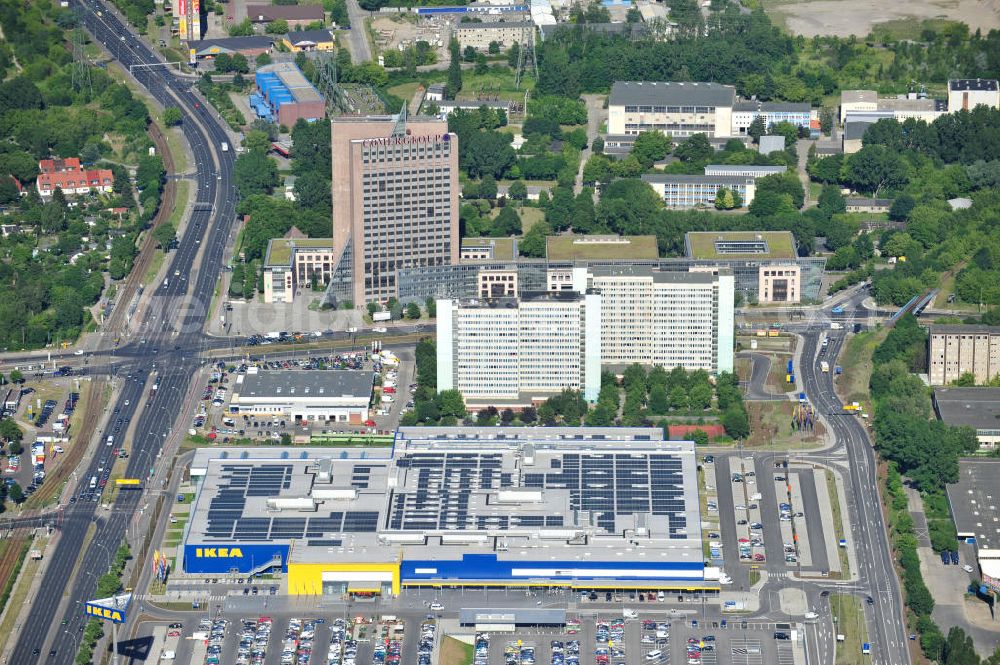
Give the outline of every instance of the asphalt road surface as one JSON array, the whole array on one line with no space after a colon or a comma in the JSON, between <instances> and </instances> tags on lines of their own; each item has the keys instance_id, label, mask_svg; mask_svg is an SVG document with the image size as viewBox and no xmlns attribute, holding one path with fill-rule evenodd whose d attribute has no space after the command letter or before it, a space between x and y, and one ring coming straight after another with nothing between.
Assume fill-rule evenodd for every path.
<instances>
[{"instance_id":1,"label":"asphalt road surface","mask_svg":"<svg viewBox=\"0 0 1000 665\"><path fill-rule=\"evenodd\" d=\"M827 414L826 421L838 443L845 446L849 463L849 473L845 479L848 485L849 524L852 531L858 560L860 581L868 588L873 604L866 604L865 609L872 650L872 663L887 665L902 665L911 663L903 614L903 604L892 558L876 480L876 459L867 433L861 420L843 412L843 406L834 391L831 373L821 373L818 368L817 352L821 335L827 333L830 337L827 357L838 358L845 339L844 331L835 331L816 326L803 333L804 346L799 371L799 378L810 400L821 413Z\"/></svg>"},{"instance_id":2,"label":"asphalt road surface","mask_svg":"<svg viewBox=\"0 0 1000 665\"><path fill-rule=\"evenodd\" d=\"M157 359L151 348L184 350L187 354L174 356L172 363L160 365L158 392L139 417L128 468L128 476L144 478L154 464L165 436L169 432L191 379L202 337L201 331L223 261L222 251L235 218L232 151L222 152L221 143L230 141L220 124L189 89L189 83L177 79L163 67L148 67L162 62L151 49L122 24L115 12L96 0L75 2L84 26L161 104L182 109L183 127L194 155L197 173L197 204L168 270L169 282L155 292L150 310L156 314L155 332L147 336L150 347L137 353L130 380L125 381L114 409L117 417L133 418L144 399L149 370ZM79 501L66 509L61 535L25 625L35 627L21 633L11 658L13 663L72 663L80 640L78 627L85 619L81 604L94 596L97 578L106 571L142 496L140 492L120 492L112 510L98 513L96 501ZM97 531L83 555L79 570L73 570L92 520ZM94 455L83 478L97 473L99 453ZM203 254L195 272L199 252Z\"/></svg>"}]
</instances>

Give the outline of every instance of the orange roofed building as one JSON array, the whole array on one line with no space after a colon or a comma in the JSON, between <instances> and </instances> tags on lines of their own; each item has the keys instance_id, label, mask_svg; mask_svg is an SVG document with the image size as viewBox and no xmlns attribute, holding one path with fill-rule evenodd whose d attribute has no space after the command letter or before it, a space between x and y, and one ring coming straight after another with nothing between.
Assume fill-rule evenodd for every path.
<instances>
[{"instance_id":1,"label":"orange roofed building","mask_svg":"<svg viewBox=\"0 0 1000 665\"><path fill-rule=\"evenodd\" d=\"M79 158L63 158L39 160L39 174L37 178L36 185L39 195L44 198L52 197L57 187L61 189L66 196L85 194L92 192L109 193L113 190L114 175L110 169L84 169L81 164Z\"/></svg>"}]
</instances>

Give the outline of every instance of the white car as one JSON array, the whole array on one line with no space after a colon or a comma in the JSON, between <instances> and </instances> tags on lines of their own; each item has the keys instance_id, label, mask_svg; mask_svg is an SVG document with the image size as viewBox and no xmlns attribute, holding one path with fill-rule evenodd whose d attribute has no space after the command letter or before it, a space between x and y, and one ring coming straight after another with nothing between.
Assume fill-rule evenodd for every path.
<instances>
[{"instance_id":1,"label":"white car","mask_svg":"<svg viewBox=\"0 0 1000 665\"><path fill-rule=\"evenodd\" d=\"M381 334L387 333L387 328L383 327L376 327L371 330L376 333L383 333Z\"/></svg>"},{"instance_id":2,"label":"white car","mask_svg":"<svg viewBox=\"0 0 1000 665\"><path fill-rule=\"evenodd\" d=\"M444 610L444 606L440 603L435 601L436 602L432 602L429 606L430 610L435 611L440 611Z\"/></svg>"},{"instance_id":3,"label":"white car","mask_svg":"<svg viewBox=\"0 0 1000 665\"><path fill-rule=\"evenodd\" d=\"M84 355L84 351L81 349L79 349L74 352L74 355L79 356L80 356Z\"/></svg>"},{"instance_id":4,"label":"white car","mask_svg":"<svg viewBox=\"0 0 1000 665\"><path fill-rule=\"evenodd\" d=\"M966 564L962 567L965 572L969 573L973 573L974 571L973 567L968 564Z\"/></svg>"}]
</instances>

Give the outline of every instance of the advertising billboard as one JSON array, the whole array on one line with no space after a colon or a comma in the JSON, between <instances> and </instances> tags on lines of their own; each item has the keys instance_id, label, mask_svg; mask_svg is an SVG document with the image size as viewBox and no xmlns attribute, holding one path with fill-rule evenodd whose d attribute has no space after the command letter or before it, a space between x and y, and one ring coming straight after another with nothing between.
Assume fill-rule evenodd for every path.
<instances>
[{"instance_id":1,"label":"advertising billboard","mask_svg":"<svg viewBox=\"0 0 1000 665\"><path fill-rule=\"evenodd\" d=\"M127 619L127 612L131 599L131 594L123 594L121 595L88 601L85 605L85 613L89 616L119 624L125 623Z\"/></svg>"}]
</instances>

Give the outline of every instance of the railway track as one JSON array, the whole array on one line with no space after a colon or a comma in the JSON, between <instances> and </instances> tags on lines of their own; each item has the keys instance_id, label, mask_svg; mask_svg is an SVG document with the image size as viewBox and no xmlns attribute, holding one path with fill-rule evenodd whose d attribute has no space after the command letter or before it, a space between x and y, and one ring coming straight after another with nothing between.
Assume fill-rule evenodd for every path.
<instances>
[{"instance_id":1,"label":"railway track","mask_svg":"<svg viewBox=\"0 0 1000 665\"><path fill-rule=\"evenodd\" d=\"M149 123L149 133L163 161L165 170L167 176L159 208L151 223L151 227L145 235L141 248L131 270L117 296L117 303L107 324L106 329L118 333L124 330L126 314L151 263L156 244L152 232L158 226L168 220L176 202L176 181L168 176L175 175L175 166L165 138L156 123Z\"/></svg>"}]
</instances>

